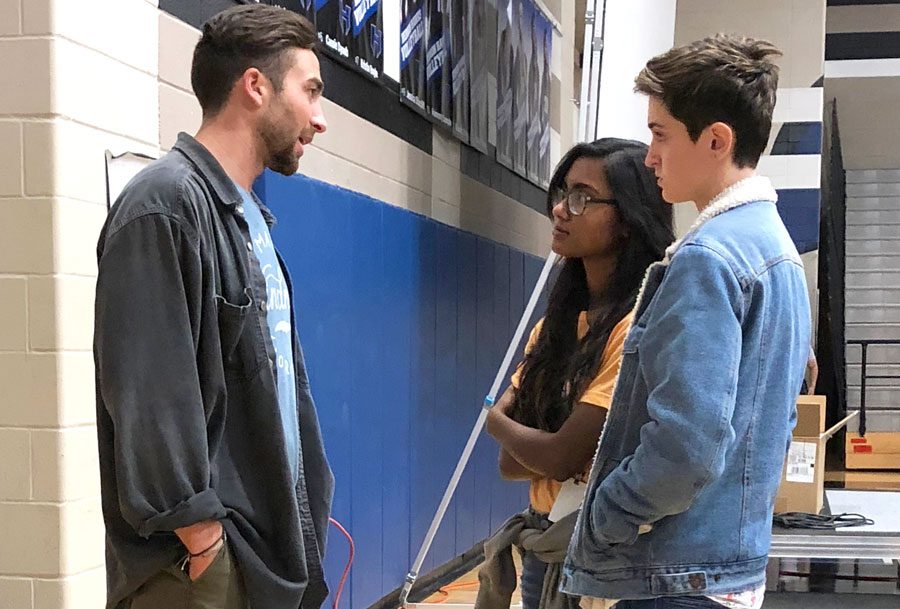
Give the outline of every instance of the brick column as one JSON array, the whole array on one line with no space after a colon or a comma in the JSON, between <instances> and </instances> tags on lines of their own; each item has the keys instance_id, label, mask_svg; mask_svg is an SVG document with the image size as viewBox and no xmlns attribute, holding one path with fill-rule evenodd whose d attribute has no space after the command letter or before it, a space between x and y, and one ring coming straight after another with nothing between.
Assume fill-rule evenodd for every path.
<instances>
[{"instance_id":1,"label":"brick column","mask_svg":"<svg viewBox=\"0 0 900 609\"><path fill-rule=\"evenodd\" d=\"M106 214L103 152L137 150L155 154L158 150L158 21L156 3L145 0L8 0L0 5L0 51L8 84L0 89L0 394L0 596L3 606L19 609L57 609L102 607L105 601L104 545L100 508L94 406L93 362L91 353L96 239Z\"/></svg>"}]
</instances>

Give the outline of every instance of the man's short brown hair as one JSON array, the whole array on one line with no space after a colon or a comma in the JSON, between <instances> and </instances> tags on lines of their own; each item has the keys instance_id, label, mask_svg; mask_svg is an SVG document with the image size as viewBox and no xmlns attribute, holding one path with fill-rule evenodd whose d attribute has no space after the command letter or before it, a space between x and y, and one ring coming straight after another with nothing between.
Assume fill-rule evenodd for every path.
<instances>
[{"instance_id":1,"label":"man's short brown hair","mask_svg":"<svg viewBox=\"0 0 900 609\"><path fill-rule=\"evenodd\" d=\"M277 91L281 90L285 74L291 65L289 51L296 49L318 50L318 39L311 23L301 15L277 6L254 4L236 6L217 14L204 24L201 38L194 50L191 74L192 87L202 109L204 117L215 115L224 105L234 84L248 68L255 67L270 80Z\"/></svg>"},{"instance_id":2,"label":"man's short brown hair","mask_svg":"<svg viewBox=\"0 0 900 609\"><path fill-rule=\"evenodd\" d=\"M706 127L716 122L728 124L735 132L734 163L740 167L755 167L768 142L776 96L779 69L773 60L783 54L769 41L724 34L718 34L689 44L672 49L650 60L635 80L635 91L659 98L672 116L684 124L691 138L695 141Z\"/></svg>"}]
</instances>

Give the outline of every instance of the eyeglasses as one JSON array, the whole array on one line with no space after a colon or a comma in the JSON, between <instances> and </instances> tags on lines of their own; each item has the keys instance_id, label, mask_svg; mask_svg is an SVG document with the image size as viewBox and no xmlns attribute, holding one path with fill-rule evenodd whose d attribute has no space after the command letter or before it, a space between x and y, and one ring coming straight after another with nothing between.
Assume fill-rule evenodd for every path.
<instances>
[{"instance_id":1,"label":"eyeglasses","mask_svg":"<svg viewBox=\"0 0 900 609\"><path fill-rule=\"evenodd\" d=\"M575 191L567 192L559 190L552 193L552 200L554 205L564 201L566 212L573 216L581 216L585 211L587 204L602 204L614 206L618 206L618 200L610 198L599 198L593 197L582 191Z\"/></svg>"}]
</instances>

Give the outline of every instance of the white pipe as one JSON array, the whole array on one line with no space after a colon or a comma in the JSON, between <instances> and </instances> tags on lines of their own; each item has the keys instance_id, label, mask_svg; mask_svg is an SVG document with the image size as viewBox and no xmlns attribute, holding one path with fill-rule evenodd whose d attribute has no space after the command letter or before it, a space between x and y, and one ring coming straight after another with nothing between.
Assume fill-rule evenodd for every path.
<instances>
[{"instance_id":1,"label":"white pipe","mask_svg":"<svg viewBox=\"0 0 900 609\"><path fill-rule=\"evenodd\" d=\"M590 85L590 67L592 63L593 55L591 51L593 45L594 27L596 16L594 2L588 2L586 9L584 37L582 56L581 86L579 106L579 117L577 137L580 142L587 141L589 118L589 108L593 105L590 101L589 89Z\"/></svg>"}]
</instances>

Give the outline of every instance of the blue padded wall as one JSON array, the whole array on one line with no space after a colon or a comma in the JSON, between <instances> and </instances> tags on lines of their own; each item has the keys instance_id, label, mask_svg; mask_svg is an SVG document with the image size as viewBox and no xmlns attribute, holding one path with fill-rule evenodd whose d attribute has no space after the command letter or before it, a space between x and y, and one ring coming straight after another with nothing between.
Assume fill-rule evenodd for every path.
<instances>
[{"instance_id":1,"label":"blue padded wall","mask_svg":"<svg viewBox=\"0 0 900 609\"><path fill-rule=\"evenodd\" d=\"M817 250L819 242L820 208L821 195L817 175L811 175L810 188L786 188L778 190L778 210L798 250L801 254ZM771 151L772 156L819 155L822 150L822 137L823 129L821 121L785 122L780 127Z\"/></svg>"},{"instance_id":2,"label":"blue padded wall","mask_svg":"<svg viewBox=\"0 0 900 609\"><path fill-rule=\"evenodd\" d=\"M349 530L356 544L356 559L340 606L363 609L402 584L429 525L539 273L542 259L353 192L300 176L288 178L266 172L254 187L279 219L272 236L288 264L295 288L294 307L326 446L336 479L333 516ZM427 560L423 573L469 550L511 514L527 506L527 486L500 480L497 469L497 445L485 434L480 439ZM325 569L333 594L347 559L348 544L334 528L330 529Z\"/></svg>"},{"instance_id":3,"label":"blue padded wall","mask_svg":"<svg viewBox=\"0 0 900 609\"><path fill-rule=\"evenodd\" d=\"M777 207L783 221L794 243L801 254L813 251L818 249L819 239L820 189L815 188L807 189L779 189Z\"/></svg>"}]
</instances>

